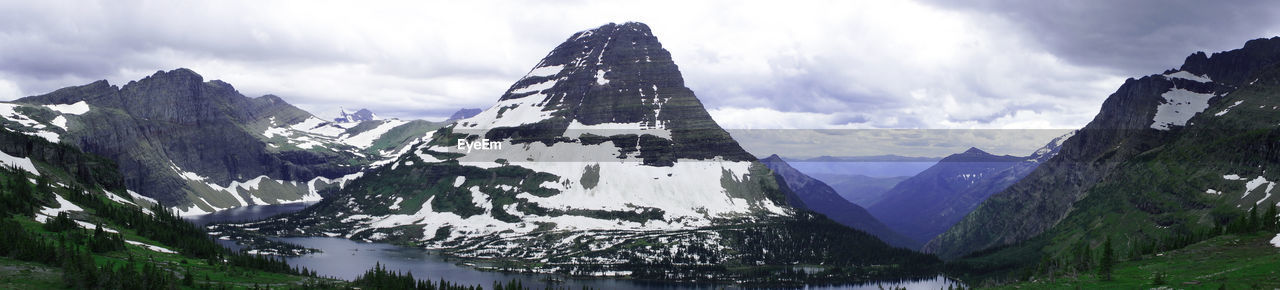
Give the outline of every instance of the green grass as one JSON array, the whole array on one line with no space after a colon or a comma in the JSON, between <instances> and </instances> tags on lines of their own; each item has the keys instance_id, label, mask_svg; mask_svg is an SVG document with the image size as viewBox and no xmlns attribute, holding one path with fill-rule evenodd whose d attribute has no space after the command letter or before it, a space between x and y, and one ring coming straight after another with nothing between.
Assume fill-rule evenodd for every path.
<instances>
[{"instance_id":1,"label":"green grass","mask_svg":"<svg viewBox=\"0 0 1280 290\"><path fill-rule=\"evenodd\" d=\"M46 266L42 264L20 261L5 257L0 257L0 289L50 289L65 288L62 278L62 270L58 268Z\"/></svg>"},{"instance_id":2,"label":"green grass","mask_svg":"<svg viewBox=\"0 0 1280 290\"><path fill-rule=\"evenodd\" d=\"M1250 235L1223 235L1181 249L1146 257L1142 260L1121 262L1116 265L1113 281L1101 281L1094 272L1074 277L1061 277L1054 279L1041 278L1036 281L999 286L999 289L1134 289L1165 286L1175 288L1200 289L1216 289L1224 285L1229 289L1268 289L1280 287L1280 249L1271 245L1268 241L1276 235L1267 232ZM1158 273L1163 274L1165 284L1156 286L1154 276Z\"/></svg>"}]
</instances>

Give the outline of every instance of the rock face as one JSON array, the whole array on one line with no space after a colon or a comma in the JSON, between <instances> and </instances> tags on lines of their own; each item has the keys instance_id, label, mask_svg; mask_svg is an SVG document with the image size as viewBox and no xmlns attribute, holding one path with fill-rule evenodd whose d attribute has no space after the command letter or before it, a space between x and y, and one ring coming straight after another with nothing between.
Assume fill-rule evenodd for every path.
<instances>
[{"instance_id":1,"label":"rock face","mask_svg":"<svg viewBox=\"0 0 1280 290\"><path fill-rule=\"evenodd\" d=\"M1021 179L1058 152L1061 142L1071 135L1066 135L1055 139L1029 156L1023 157L993 155L976 148L948 156L935 165L917 175L899 183L884 194L884 199L868 208L874 216L896 231L901 233L922 245L957 222L991 195L1002 190Z\"/></svg>"},{"instance_id":2,"label":"rock face","mask_svg":"<svg viewBox=\"0 0 1280 290\"><path fill-rule=\"evenodd\" d=\"M843 225L869 233L891 245L909 249L918 249L923 243L912 240L890 229L874 217L863 208L844 199L830 186L793 168L781 158L776 155L760 160L773 171L775 175L781 178L794 194L795 198L789 198L787 203L796 208L805 209L820 213Z\"/></svg>"},{"instance_id":3,"label":"rock face","mask_svg":"<svg viewBox=\"0 0 1280 290\"><path fill-rule=\"evenodd\" d=\"M340 140L363 131L329 125L273 95L251 98L243 96L229 84L218 80L204 81L203 77L187 68L163 72L117 87L101 81L81 86L64 88L48 94L20 99L10 106L34 108L51 108L61 121L53 120L63 130L55 130L45 138L72 144L86 151L115 160L128 188L188 214L208 212L237 206L320 199L318 190L361 169L360 164L367 164L378 159L360 152L361 147L345 144ZM5 117L11 119L24 117L20 114Z\"/></svg>"},{"instance_id":4,"label":"rock face","mask_svg":"<svg viewBox=\"0 0 1280 290\"><path fill-rule=\"evenodd\" d=\"M372 169L331 197L310 208L281 219L237 226L278 235L330 235L362 240L416 244L467 257L531 261L562 270L589 264L593 272L642 263L695 265L777 263L856 263L920 258L906 250L896 250L866 234L786 206L789 188L780 185L769 169L747 153L712 120L693 93L685 87L680 72L646 25L638 23L612 24L574 34L510 87L492 107L421 138L390 163ZM634 246L638 243L655 243L662 247Z\"/></svg>"},{"instance_id":5,"label":"rock face","mask_svg":"<svg viewBox=\"0 0 1280 290\"><path fill-rule=\"evenodd\" d=\"M1197 153L1169 159L1186 161L1177 168L1198 162L1201 169L1173 174L1152 175L1149 166L1156 156L1181 149L1173 146L1210 131L1238 134L1239 130L1270 122L1264 114L1249 120L1232 118L1234 113L1245 108L1234 108L1234 102L1253 103L1270 103L1242 90L1261 88L1280 59L1280 38L1250 40L1243 48L1207 56L1203 53L1191 54L1180 69L1128 80L1104 102L1099 114L1074 136L1065 141L1059 154L1007 189L991 197L949 230L932 241L924 248L946 258L953 258L975 251L1024 241L1042 234L1064 221L1073 212L1091 212L1104 207L1135 204L1133 208L1115 209L1120 212L1154 208L1151 203L1139 201L1151 198L1186 201L1175 212L1199 217L1203 208L1216 206L1217 202L1207 202L1191 195L1202 194L1207 190L1201 187L1195 192L1141 189L1124 181L1148 180L1147 188L1157 183L1162 188L1192 188L1206 186L1185 184L1203 176L1232 174L1221 172L1202 172L1213 166L1222 171L1245 170L1232 166L1217 166L1214 159L1199 160L1187 159L1193 156L1207 156L1220 151L1223 158L1245 158L1238 153L1254 151L1251 143L1222 144L1214 148L1200 147L1218 141L1198 140ZM1163 217L1156 221L1135 220L1136 224L1183 224L1180 218ZM1136 195L1129 201L1093 204L1082 201ZM1266 158L1241 162L1263 167L1275 165ZM1145 218L1157 211L1132 215L1126 218ZM1151 176L1178 177L1156 182L1150 180ZM1136 187L1127 192L1116 192L1116 187ZM1082 222L1090 217L1082 216L1072 222ZM1204 226L1192 222L1184 225L1191 227ZM1274 133L1274 123L1264 124ZM1260 156L1275 156L1272 150ZM1232 138L1252 139L1241 135ZM1157 229L1147 233L1169 231Z\"/></svg>"}]
</instances>

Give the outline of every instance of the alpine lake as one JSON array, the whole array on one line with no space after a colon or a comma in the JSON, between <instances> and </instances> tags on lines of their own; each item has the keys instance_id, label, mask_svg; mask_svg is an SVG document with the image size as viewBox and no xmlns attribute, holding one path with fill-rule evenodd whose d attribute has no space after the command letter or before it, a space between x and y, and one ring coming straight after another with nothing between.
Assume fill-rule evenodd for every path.
<instances>
[{"instance_id":1,"label":"alpine lake","mask_svg":"<svg viewBox=\"0 0 1280 290\"><path fill-rule=\"evenodd\" d=\"M320 252L285 258L290 265L307 268L316 271L318 275L352 280L378 264L391 271L408 272L421 279L434 280L444 279L465 285L479 285L487 287L497 281L520 281L523 285L532 289L540 289L550 286L554 288L580 289L584 286L596 289L711 289L740 288L733 284L668 282L605 277L595 278L582 278L548 274L527 274L483 270L425 249L381 243L360 242L338 237L281 237L274 240L320 250ZM209 214L185 217L188 221L202 226L215 223L231 223L257 221L277 215L299 211L315 203L290 203L273 205L255 205L236 208ZM939 275L929 279L900 281L899 280L840 285L805 285L804 289L945 289L951 286L963 286L961 282ZM231 241L217 240L220 244L233 250L239 250L240 246Z\"/></svg>"}]
</instances>

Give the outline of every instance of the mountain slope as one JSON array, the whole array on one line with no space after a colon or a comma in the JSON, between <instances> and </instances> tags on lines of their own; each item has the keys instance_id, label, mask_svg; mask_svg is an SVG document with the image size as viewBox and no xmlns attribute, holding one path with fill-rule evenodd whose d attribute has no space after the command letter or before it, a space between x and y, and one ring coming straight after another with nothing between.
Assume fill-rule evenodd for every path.
<instances>
[{"instance_id":1,"label":"mountain slope","mask_svg":"<svg viewBox=\"0 0 1280 290\"><path fill-rule=\"evenodd\" d=\"M273 95L251 98L243 96L229 84L217 80L209 81L186 68L156 74L118 88L102 80L86 85L61 89L48 94L23 98L8 104L1 104L4 128L41 137L53 142L66 142L84 150L116 161L128 187L186 214L203 213L237 206L321 199L318 191L341 183L366 165L384 158L378 151L365 151L387 131L408 122L393 120L381 120L343 126L323 121ZM399 148L399 144L379 149Z\"/></svg>"},{"instance_id":2,"label":"mountain slope","mask_svg":"<svg viewBox=\"0 0 1280 290\"><path fill-rule=\"evenodd\" d=\"M873 177L857 174L814 174L810 176L822 181L830 186L845 199L864 208L870 207L884 199L885 193L904 180L910 178L910 176L889 177Z\"/></svg>"},{"instance_id":3,"label":"mountain slope","mask_svg":"<svg viewBox=\"0 0 1280 290\"><path fill-rule=\"evenodd\" d=\"M911 249L918 249L924 243L914 241L893 231L874 217L863 208L844 199L829 186L821 181L812 178L793 168L776 154L761 160L777 176L783 179L785 183L795 194L799 202L790 202L793 207L810 210L825 215L832 220L849 227L864 231L875 236L893 246Z\"/></svg>"},{"instance_id":4,"label":"mountain slope","mask_svg":"<svg viewBox=\"0 0 1280 290\"><path fill-rule=\"evenodd\" d=\"M899 183L882 195L883 199L868 209L874 216L894 230L922 244L948 229L991 195L1002 190L1026 176L1040 164L1056 154L1062 141L1068 138L1069 134L1053 140L1027 157L996 156L975 148L945 158L925 171Z\"/></svg>"},{"instance_id":5,"label":"mountain slope","mask_svg":"<svg viewBox=\"0 0 1280 290\"><path fill-rule=\"evenodd\" d=\"M318 235L418 245L464 258L491 259L529 269L587 275L620 271L633 277L667 279L742 277L716 265L745 266L807 264L845 265L864 275L868 265L888 265L892 268L929 267L932 257L890 247L872 236L786 206L789 189L780 185L769 169L747 153L712 120L693 93L685 87L678 68L644 23L610 24L576 34L557 47L485 111L424 136L391 163L375 167L331 197L303 211L268 221L218 227L225 234ZM688 270L709 276L685 276Z\"/></svg>"},{"instance_id":6,"label":"mountain slope","mask_svg":"<svg viewBox=\"0 0 1280 290\"><path fill-rule=\"evenodd\" d=\"M282 261L232 252L218 245L202 230L156 205L156 201L126 190L124 181L111 160L83 152L67 144L52 143L44 138L0 129L0 212L0 231L6 236L0 246L0 274L5 277L2 285L24 289L38 288L107 289L143 288L148 289L177 289L186 277L190 288L197 284L228 283L300 284L331 280L305 276L306 270L293 269ZM225 275L232 270L238 275Z\"/></svg>"},{"instance_id":7,"label":"mountain slope","mask_svg":"<svg viewBox=\"0 0 1280 290\"><path fill-rule=\"evenodd\" d=\"M1255 205L1272 205L1279 200L1269 192L1271 181L1280 178L1266 170L1280 163L1280 158L1272 147L1280 134L1276 83L1280 83L1276 66L1280 61L1280 38L1249 40L1242 49L1212 54L1197 53L1188 57L1181 69L1129 80L1104 102L1100 114L1064 144L1059 154L1024 179L986 201L955 226L925 246L949 259L985 248L1009 246L981 252L985 257L1023 250L1022 259L1038 259L1034 252L1057 258L1068 249L1093 247L1105 236L1128 239L1124 250L1140 252L1136 245L1170 239L1190 239L1194 233L1206 233L1237 219Z\"/></svg>"}]
</instances>

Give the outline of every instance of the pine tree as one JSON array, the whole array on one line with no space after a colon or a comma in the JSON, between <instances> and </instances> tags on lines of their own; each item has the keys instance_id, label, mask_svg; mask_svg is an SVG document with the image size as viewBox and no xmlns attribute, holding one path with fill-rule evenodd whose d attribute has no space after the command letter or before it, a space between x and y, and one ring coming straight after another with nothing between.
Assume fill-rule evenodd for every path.
<instances>
[{"instance_id":1,"label":"pine tree","mask_svg":"<svg viewBox=\"0 0 1280 290\"><path fill-rule=\"evenodd\" d=\"M1280 230L1280 227L1276 226L1279 224L1277 218L1277 209L1275 205L1271 205L1263 216L1263 226L1265 230L1272 231L1276 231Z\"/></svg>"},{"instance_id":2,"label":"pine tree","mask_svg":"<svg viewBox=\"0 0 1280 290\"><path fill-rule=\"evenodd\" d=\"M1112 281L1112 276L1113 268L1115 261L1111 238L1108 236L1104 241L1102 257L1100 263L1099 272L1100 278L1104 281Z\"/></svg>"}]
</instances>

